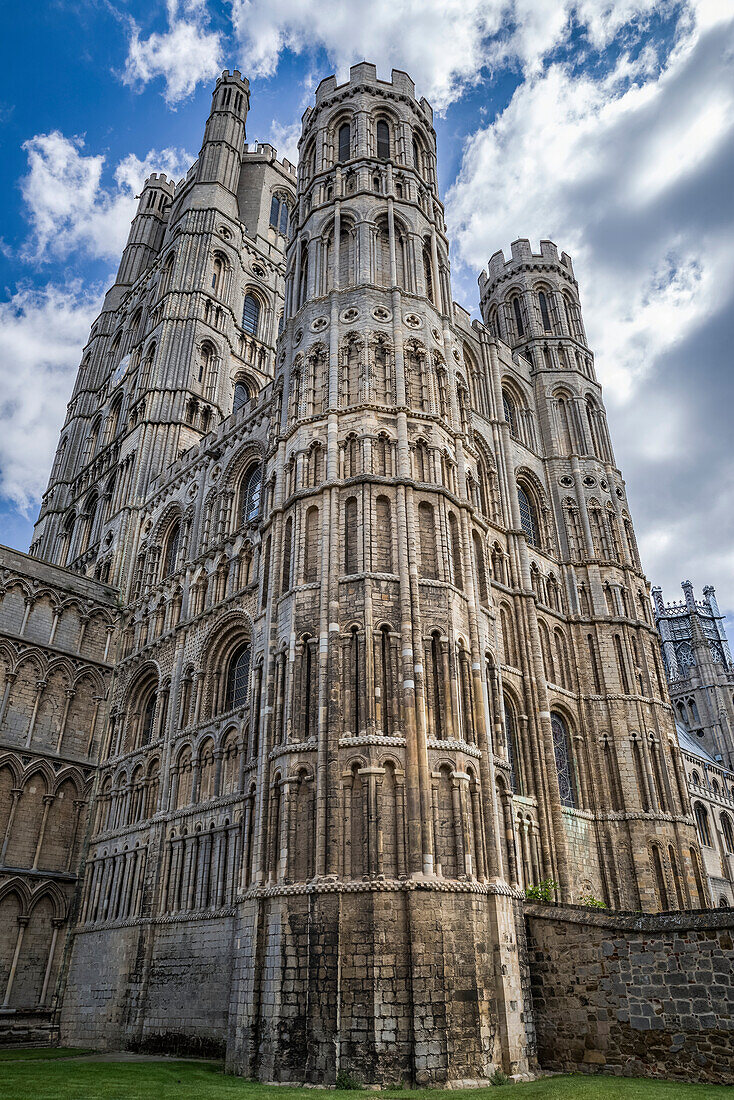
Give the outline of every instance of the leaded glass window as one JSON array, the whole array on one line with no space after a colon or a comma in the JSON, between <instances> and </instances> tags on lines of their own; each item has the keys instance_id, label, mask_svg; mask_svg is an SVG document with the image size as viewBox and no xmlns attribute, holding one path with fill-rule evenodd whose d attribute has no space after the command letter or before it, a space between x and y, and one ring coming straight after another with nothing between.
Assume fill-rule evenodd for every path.
<instances>
[{"instance_id":1,"label":"leaded glass window","mask_svg":"<svg viewBox=\"0 0 734 1100\"><path fill-rule=\"evenodd\" d=\"M244 330L254 336L257 336L258 332L260 313L260 302L253 294L247 294L244 301L243 316L243 326Z\"/></svg>"},{"instance_id":2,"label":"leaded glass window","mask_svg":"<svg viewBox=\"0 0 734 1100\"><path fill-rule=\"evenodd\" d=\"M248 698L248 691L251 649L249 643L245 643L234 653L229 666L227 680L226 709L230 710L244 706Z\"/></svg>"},{"instance_id":3,"label":"leaded glass window","mask_svg":"<svg viewBox=\"0 0 734 1100\"><path fill-rule=\"evenodd\" d=\"M521 525L527 537L528 544L532 546L539 546L537 520L534 507L526 492L519 484L517 488Z\"/></svg>"},{"instance_id":4,"label":"leaded glass window","mask_svg":"<svg viewBox=\"0 0 734 1100\"><path fill-rule=\"evenodd\" d=\"M507 700L503 700L506 749L507 760L510 766L510 787L513 793L521 793L521 786L519 779L517 752L517 739L514 712Z\"/></svg>"},{"instance_id":5,"label":"leaded glass window","mask_svg":"<svg viewBox=\"0 0 734 1100\"><path fill-rule=\"evenodd\" d=\"M280 201L277 195L273 195L271 200L270 217L269 221L271 226L277 229L279 220Z\"/></svg>"},{"instance_id":6,"label":"leaded glass window","mask_svg":"<svg viewBox=\"0 0 734 1100\"><path fill-rule=\"evenodd\" d=\"M235 383L233 402L233 412L235 412L244 406L250 398L244 382L239 382Z\"/></svg>"},{"instance_id":7,"label":"leaded glass window","mask_svg":"<svg viewBox=\"0 0 734 1100\"><path fill-rule=\"evenodd\" d=\"M257 464L252 470L245 480L242 497L242 522L247 523L255 522L259 517L260 511L262 480L261 468Z\"/></svg>"},{"instance_id":8,"label":"leaded glass window","mask_svg":"<svg viewBox=\"0 0 734 1100\"><path fill-rule=\"evenodd\" d=\"M576 803L576 799L570 757L568 735L564 722L558 715L552 714L551 720L554 754L559 786L560 800L563 805L574 807Z\"/></svg>"}]
</instances>

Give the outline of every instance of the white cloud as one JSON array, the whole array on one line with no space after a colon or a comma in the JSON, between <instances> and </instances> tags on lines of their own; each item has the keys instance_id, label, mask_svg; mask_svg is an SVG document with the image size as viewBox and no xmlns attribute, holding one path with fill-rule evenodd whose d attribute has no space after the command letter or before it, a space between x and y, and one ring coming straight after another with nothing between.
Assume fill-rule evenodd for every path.
<instances>
[{"instance_id":1,"label":"white cloud","mask_svg":"<svg viewBox=\"0 0 734 1100\"><path fill-rule=\"evenodd\" d=\"M164 97L169 106L174 106L192 94L199 83L213 80L220 74L222 46L220 35L208 29L206 0L186 0L182 4L176 0L168 0L168 30L164 33L153 33L146 39L141 39L137 25L133 24L123 80L130 86L143 86L158 77L163 77L165 84Z\"/></svg>"},{"instance_id":2,"label":"white cloud","mask_svg":"<svg viewBox=\"0 0 734 1100\"><path fill-rule=\"evenodd\" d=\"M289 125L282 124L276 120L272 120L270 127L268 140L277 150L279 160L288 159L293 165L297 164L298 158L298 143L301 133L301 126L300 122Z\"/></svg>"},{"instance_id":3,"label":"white cloud","mask_svg":"<svg viewBox=\"0 0 734 1100\"><path fill-rule=\"evenodd\" d=\"M102 177L106 157L102 154L84 154L84 140L79 137L67 138L58 131L34 136L24 144L30 170L22 181L22 191L32 229L31 237L26 246L26 256L38 259L65 256L76 249L83 249L89 258L118 258L125 244L130 224L136 209L136 198L147 175L154 171L162 171L177 179L195 158L178 149L151 150L142 160L131 153L116 165L110 187L103 186Z\"/></svg>"},{"instance_id":4,"label":"white cloud","mask_svg":"<svg viewBox=\"0 0 734 1100\"><path fill-rule=\"evenodd\" d=\"M101 306L102 294L98 288L82 288L81 282L68 285L48 285L41 288L21 287L9 301L0 303L0 362L2 366L2 397L0 401L0 495L12 501L26 516L33 509L45 487L80 357L80 350L87 338L90 327Z\"/></svg>"},{"instance_id":5,"label":"white cloud","mask_svg":"<svg viewBox=\"0 0 734 1100\"><path fill-rule=\"evenodd\" d=\"M667 57L659 60L647 50L635 60L622 55L613 71L598 75L556 62L528 75L498 118L466 140L461 170L447 197L447 221L458 259L475 271L516 237L550 238L573 256L589 339L605 391L617 457L628 481L648 573L670 589L684 573L728 587L734 601L734 560L720 549L734 541L734 471L729 422L731 319L734 302L734 210L731 203L731 166L734 159L734 19L722 7L706 3L686 12Z\"/></svg>"},{"instance_id":6,"label":"white cloud","mask_svg":"<svg viewBox=\"0 0 734 1100\"><path fill-rule=\"evenodd\" d=\"M375 62L381 75L387 75L391 67L406 70L415 80L419 94L425 95L441 111L477 80L483 68L515 63L525 72L537 71L545 57L568 38L572 26L594 49L603 49L624 27L631 34L633 24L643 22L654 11L662 13L673 10L674 0L454 0L374 0L368 5L359 0L231 0L233 22L246 72L254 76L273 76L284 49L299 53L323 49L341 78L347 76L349 65L364 59Z\"/></svg>"}]
</instances>

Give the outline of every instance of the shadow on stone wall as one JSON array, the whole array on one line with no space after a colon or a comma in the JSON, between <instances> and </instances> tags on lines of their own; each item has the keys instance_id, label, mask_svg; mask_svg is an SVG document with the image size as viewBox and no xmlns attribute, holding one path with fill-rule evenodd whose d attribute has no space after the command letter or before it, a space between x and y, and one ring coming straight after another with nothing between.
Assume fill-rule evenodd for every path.
<instances>
[{"instance_id":1,"label":"shadow on stone wall","mask_svg":"<svg viewBox=\"0 0 734 1100\"><path fill-rule=\"evenodd\" d=\"M635 1075L716 1083L734 1083L734 910L699 910L649 915L599 912L573 906L527 905L526 914L530 971L540 1063L545 1069Z\"/></svg>"}]
</instances>

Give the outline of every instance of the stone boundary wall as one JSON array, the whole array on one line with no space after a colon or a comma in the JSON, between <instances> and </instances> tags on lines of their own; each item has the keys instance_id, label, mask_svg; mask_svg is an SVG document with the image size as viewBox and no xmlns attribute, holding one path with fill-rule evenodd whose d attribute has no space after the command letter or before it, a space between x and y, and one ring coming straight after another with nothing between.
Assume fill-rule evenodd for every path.
<instances>
[{"instance_id":1,"label":"stone boundary wall","mask_svg":"<svg viewBox=\"0 0 734 1100\"><path fill-rule=\"evenodd\" d=\"M638 1075L715 1083L734 1083L734 910L695 910L651 915L600 912L572 906L528 905L525 911L539 1062L544 1069Z\"/></svg>"}]
</instances>

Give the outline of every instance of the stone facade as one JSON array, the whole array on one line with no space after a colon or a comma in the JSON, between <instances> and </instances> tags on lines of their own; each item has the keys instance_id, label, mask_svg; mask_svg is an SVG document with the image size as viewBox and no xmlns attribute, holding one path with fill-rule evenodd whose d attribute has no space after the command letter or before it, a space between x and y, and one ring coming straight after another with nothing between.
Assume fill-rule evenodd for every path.
<instances>
[{"instance_id":1,"label":"stone facade","mask_svg":"<svg viewBox=\"0 0 734 1100\"><path fill-rule=\"evenodd\" d=\"M734 987L732 976L734 921L731 912L674 913L651 916L596 913L565 907L528 906L526 910L529 956L540 1062L547 1069L639 1075L723 1084L733 1084L732 1037L734 1030Z\"/></svg>"},{"instance_id":2,"label":"stone facade","mask_svg":"<svg viewBox=\"0 0 734 1100\"><path fill-rule=\"evenodd\" d=\"M267 145L249 149L243 141L250 88L238 72L218 81L199 159L178 186L156 175L146 183L118 274L86 347L31 551L74 577L96 576L116 587L122 605L78 915L58 989L62 1040L87 1045L225 1051L229 1069L269 1080L330 1082L340 1070L381 1081L485 1080L497 1065L514 1074L534 1067L535 1049L521 910L523 887L552 877L564 902L595 894L613 907L649 910L708 902L680 755L622 478L614 462L570 258L546 240L535 254L525 240L494 256L480 279L482 323L453 302L431 108L402 71L378 81L374 65L359 64L344 84L324 79L304 116L298 174Z\"/></svg>"},{"instance_id":3,"label":"stone facade","mask_svg":"<svg viewBox=\"0 0 734 1100\"><path fill-rule=\"evenodd\" d=\"M47 1041L51 1032L55 989L75 898L92 789L105 721L105 703L112 675L111 645L116 627L117 595L110 587L2 547L0 551L0 996L0 1041Z\"/></svg>"},{"instance_id":4,"label":"stone facade","mask_svg":"<svg viewBox=\"0 0 734 1100\"><path fill-rule=\"evenodd\" d=\"M729 645L713 587L704 587L704 600L696 601L691 582L682 583L684 601L665 604L660 587L653 588L655 615L668 685L675 712L679 742L706 875L713 903L721 907L734 905L734 669Z\"/></svg>"}]
</instances>

